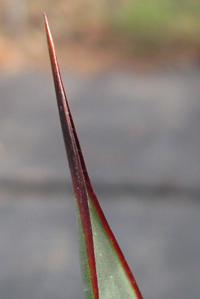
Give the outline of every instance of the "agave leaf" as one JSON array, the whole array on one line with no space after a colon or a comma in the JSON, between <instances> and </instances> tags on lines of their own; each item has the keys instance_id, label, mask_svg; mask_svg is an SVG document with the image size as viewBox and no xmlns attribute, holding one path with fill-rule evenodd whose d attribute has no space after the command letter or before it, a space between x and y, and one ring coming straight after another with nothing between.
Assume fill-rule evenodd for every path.
<instances>
[{"instance_id":1,"label":"agave leaf","mask_svg":"<svg viewBox=\"0 0 200 299\"><path fill-rule=\"evenodd\" d=\"M47 37L53 76L60 118L70 171L71 175L77 215L80 255L84 296L85 299L142 299L141 293L119 246L111 230L100 206L91 184L85 164L80 145L66 96L63 85L58 64L53 41L46 15L44 14Z\"/></svg>"}]
</instances>

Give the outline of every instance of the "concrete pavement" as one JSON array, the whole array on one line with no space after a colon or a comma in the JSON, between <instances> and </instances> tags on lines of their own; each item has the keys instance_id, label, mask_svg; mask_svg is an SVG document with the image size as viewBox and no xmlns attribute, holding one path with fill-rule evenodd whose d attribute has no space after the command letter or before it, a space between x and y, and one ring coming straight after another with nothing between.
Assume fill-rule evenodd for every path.
<instances>
[{"instance_id":1,"label":"concrete pavement","mask_svg":"<svg viewBox=\"0 0 200 299\"><path fill-rule=\"evenodd\" d=\"M151 74L137 74L119 70L112 70L97 74L90 78L81 78L65 72L63 77L70 105L92 181L97 188L97 193L106 215L127 259L145 298L151 299L188 298L199 299L200 289L199 279L200 259L200 206L199 202L200 162L200 71L196 69L180 71L169 70L165 72L157 71ZM78 298L82 297L75 218L70 178L60 127L51 75L31 72L15 76L0 76L0 220L0 299L51 299Z\"/></svg>"}]
</instances>

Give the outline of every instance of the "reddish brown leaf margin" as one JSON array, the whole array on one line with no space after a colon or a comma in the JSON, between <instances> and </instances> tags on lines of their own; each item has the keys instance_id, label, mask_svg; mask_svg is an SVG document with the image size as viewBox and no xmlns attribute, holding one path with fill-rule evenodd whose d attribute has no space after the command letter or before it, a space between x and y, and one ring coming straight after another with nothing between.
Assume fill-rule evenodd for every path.
<instances>
[{"instance_id":1,"label":"reddish brown leaf margin","mask_svg":"<svg viewBox=\"0 0 200 299\"><path fill-rule=\"evenodd\" d=\"M80 145L70 110L64 88L60 72L53 41L46 14L44 13L45 24L50 57L55 88L61 124L68 161L71 174L74 194L78 202L86 243L86 247L89 263L94 299L99 299L98 284L96 269L93 240L91 223L90 219L88 203L88 195L94 206L102 224L115 250L127 276L136 294L138 299L143 299L140 291L133 275L118 244L101 208L93 188L88 174Z\"/></svg>"},{"instance_id":2,"label":"reddish brown leaf margin","mask_svg":"<svg viewBox=\"0 0 200 299\"><path fill-rule=\"evenodd\" d=\"M87 253L91 280L94 299L99 299L99 295L95 261L94 248L91 223L88 204L86 186L84 176L74 134L76 135L74 126L63 85L61 77L60 72L53 41L47 18L45 12L44 14L45 24L50 57L54 81L57 100L58 107L60 118L63 134L68 160L70 170L71 174L74 194L77 200L81 218L86 245L86 249Z\"/></svg>"}]
</instances>

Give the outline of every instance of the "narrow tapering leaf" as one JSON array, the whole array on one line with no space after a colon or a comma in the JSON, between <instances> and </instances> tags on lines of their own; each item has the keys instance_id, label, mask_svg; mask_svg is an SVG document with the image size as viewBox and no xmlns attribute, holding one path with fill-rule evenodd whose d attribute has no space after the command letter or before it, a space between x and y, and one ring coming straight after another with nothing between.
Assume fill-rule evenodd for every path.
<instances>
[{"instance_id":1,"label":"narrow tapering leaf","mask_svg":"<svg viewBox=\"0 0 200 299\"><path fill-rule=\"evenodd\" d=\"M80 257L82 272L84 298L87 299L142 299L142 296L130 269L111 230L100 206L91 184L85 164L76 131L67 100L62 81L53 42L46 15L44 13L47 38L57 100L60 118L68 161L72 179L73 191L76 199L75 203L77 210L77 217L79 237Z\"/></svg>"},{"instance_id":2,"label":"narrow tapering leaf","mask_svg":"<svg viewBox=\"0 0 200 299\"><path fill-rule=\"evenodd\" d=\"M83 271L87 278L84 284L85 298L91 298L98 299L99 297L96 269L92 231L87 196L87 192L85 186L84 178L75 138L74 137L73 125L64 89L58 65L53 42L46 16L44 14L45 18L45 23L46 27L48 44L52 68L59 111L63 134L71 175L72 177L73 189L76 200L77 198L77 203L79 212L82 232L80 230L80 235L84 235L81 238L82 249L82 253L86 258L86 260L84 259Z\"/></svg>"}]
</instances>

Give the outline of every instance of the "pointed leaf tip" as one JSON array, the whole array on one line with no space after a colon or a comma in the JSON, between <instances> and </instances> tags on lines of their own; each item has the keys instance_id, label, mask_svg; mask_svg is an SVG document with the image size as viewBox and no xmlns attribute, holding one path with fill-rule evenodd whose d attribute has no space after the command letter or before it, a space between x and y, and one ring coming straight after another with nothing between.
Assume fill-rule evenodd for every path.
<instances>
[{"instance_id":1,"label":"pointed leaf tip","mask_svg":"<svg viewBox=\"0 0 200 299\"><path fill-rule=\"evenodd\" d=\"M52 70L53 75L58 107L62 129L65 146L68 159L69 166L71 174L74 194L76 199L79 212L83 236L84 236L84 244L89 271L87 285L86 289L88 290L87 295L90 291L91 296L88 298L99 299L98 284L97 279L93 239L92 232L87 195L84 178L79 155L76 143L76 138L74 135L74 130L75 130L70 110L67 101L58 64L54 45L50 29L46 15L44 13L46 31Z\"/></svg>"},{"instance_id":2,"label":"pointed leaf tip","mask_svg":"<svg viewBox=\"0 0 200 299\"><path fill-rule=\"evenodd\" d=\"M55 88L60 118L70 171L72 179L73 189L76 200L78 225L80 244L80 253L82 256L82 268L84 288L84 298L89 299L142 299L142 296L130 269L112 232L97 199L91 184L87 171L81 149L72 117L65 93L61 76L58 64L54 45L46 14L44 13L45 24L50 57Z\"/></svg>"}]
</instances>

